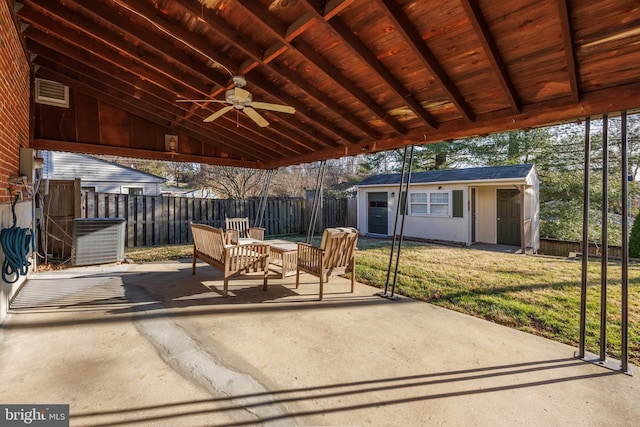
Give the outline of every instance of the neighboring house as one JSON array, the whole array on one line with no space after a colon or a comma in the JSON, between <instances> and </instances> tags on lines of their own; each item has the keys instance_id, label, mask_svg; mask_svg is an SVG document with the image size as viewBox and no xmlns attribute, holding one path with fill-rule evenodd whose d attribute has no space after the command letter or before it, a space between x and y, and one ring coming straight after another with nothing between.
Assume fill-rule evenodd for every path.
<instances>
[{"instance_id":1,"label":"neighboring house","mask_svg":"<svg viewBox=\"0 0 640 427\"><path fill-rule=\"evenodd\" d=\"M539 245L539 178L534 164L417 172L412 172L403 232L404 236L429 240L461 243L467 245L483 243L517 245L537 252ZM388 236L393 235L395 217L398 204L405 196L403 187L402 198L399 194L400 173L370 176L358 184L358 228L363 235L373 235ZM400 215L396 232L400 233Z\"/></svg>"},{"instance_id":2,"label":"neighboring house","mask_svg":"<svg viewBox=\"0 0 640 427\"><path fill-rule=\"evenodd\" d=\"M69 180L80 179L82 190L89 192L127 194L132 195L145 195L156 196L161 194L161 185L165 183L166 179L111 162L87 155L64 152L48 152L44 155L45 161L45 175L53 180Z\"/></svg>"},{"instance_id":3,"label":"neighboring house","mask_svg":"<svg viewBox=\"0 0 640 427\"><path fill-rule=\"evenodd\" d=\"M184 193L185 198L186 197L192 198L207 199L218 199L220 198L217 192L216 192L210 188L205 188L207 189L201 189L189 191Z\"/></svg>"}]
</instances>

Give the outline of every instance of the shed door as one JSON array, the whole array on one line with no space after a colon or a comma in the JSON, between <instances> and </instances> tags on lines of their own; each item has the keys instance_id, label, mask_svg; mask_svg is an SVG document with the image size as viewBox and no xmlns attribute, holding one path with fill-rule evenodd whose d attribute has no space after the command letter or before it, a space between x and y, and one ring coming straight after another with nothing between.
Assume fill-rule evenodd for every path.
<instances>
[{"instance_id":1,"label":"shed door","mask_svg":"<svg viewBox=\"0 0 640 427\"><path fill-rule=\"evenodd\" d=\"M368 193L368 232L375 234L388 235L388 211L387 192L376 192L374 193Z\"/></svg>"},{"instance_id":2,"label":"shed door","mask_svg":"<svg viewBox=\"0 0 640 427\"><path fill-rule=\"evenodd\" d=\"M520 194L518 190L497 190L497 244L520 245Z\"/></svg>"}]
</instances>

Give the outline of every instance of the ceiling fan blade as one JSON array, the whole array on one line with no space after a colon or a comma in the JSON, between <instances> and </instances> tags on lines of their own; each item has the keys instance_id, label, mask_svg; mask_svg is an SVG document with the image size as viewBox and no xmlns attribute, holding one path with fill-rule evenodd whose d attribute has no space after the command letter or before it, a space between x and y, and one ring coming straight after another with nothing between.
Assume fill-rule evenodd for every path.
<instances>
[{"instance_id":1,"label":"ceiling fan blade","mask_svg":"<svg viewBox=\"0 0 640 427\"><path fill-rule=\"evenodd\" d=\"M247 115L248 116L261 127L265 127L269 125L269 122L260 115L257 111L250 107L245 107L243 110Z\"/></svg>"},{"instance_id":2,"label":"ceiling fan blade","mask_svg":"<svg viewBox=\"0 0 640 427\"><path fill-rule=\"evenodd\" d=\"M250 92L244 89L239 87L235 87L234 90L236 99L241 103L246 102L252 94Z\"/></svg>"},{"instance_id":3,"label":"ceiling fan blade","mask_svg":"<svg viewBox=\"0 0 640 427\"><path fill-rule=\"evenodd\" d=\"M227 106L217 111L208 117L203 120L203 122L211 122L213 121L227 112L234 108L232 105L231 106Z\"/></svg>"},{"instance_id":4,"label":"ceiling fan blade","mask_svg":"<svg viewBox=\"0 0 640 427\"><path fill-rule=\"evenodd\" d=\"M295 114L295 108L285 105L268 103L260 102L251 102L251 106L255 108L291 114Z\"/></svg>"},{"instance_id":5,"label":"ceiling fan blade","mask_svg":"<svg viewBox=\"0 0 640 427\"><path fill-rule=\"evenodd\" d=\"M177 99L176 102L184 102L203 103L226 103L228 102L224 100L208 99Z\"/></svg>"}]
</instances>

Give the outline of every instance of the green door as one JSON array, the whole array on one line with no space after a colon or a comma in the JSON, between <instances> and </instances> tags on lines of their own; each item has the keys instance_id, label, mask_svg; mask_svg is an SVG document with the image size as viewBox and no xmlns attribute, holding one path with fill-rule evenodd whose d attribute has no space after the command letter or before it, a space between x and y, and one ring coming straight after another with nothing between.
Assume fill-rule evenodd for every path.
<instances>
[{"instance_id":1,"label":"green door","mask_svg":"<svg viewBox=\"0 0 640 427\"><path fill-rule=\"evenodd\" d=\"M368 233L384 235L388 235L388 199L387 192L376 192L374 193L368 193Z\"/></svg>"},{"instance_id":2,"label":"green door","mask_svg":"<svg viewBox=\"0 0 640 427\"><path fill-rule=\"evenodd\" d=\"M497 190L497 243L500 244L514 245L518 246L521 244L520 239L520 194L518 190L510 190Z\"/></svg>"}]
</instances>

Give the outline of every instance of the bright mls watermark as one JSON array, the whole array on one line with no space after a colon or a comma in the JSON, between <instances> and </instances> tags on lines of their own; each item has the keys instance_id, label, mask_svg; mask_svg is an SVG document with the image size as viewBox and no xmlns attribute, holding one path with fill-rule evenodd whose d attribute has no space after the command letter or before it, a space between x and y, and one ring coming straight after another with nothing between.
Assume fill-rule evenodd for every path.
<instances>
[{"instance_id":1,"label":"bright mls watermark","mask_svg":"<svg viewBox=\"0 0 640 427\"><path fill-rule=\"evenodd\" d=\"M40 405L22 404L14 404L6 405L0 404L0 426L22 426L55 427L69 427L69 405L63 404Z\"/></svg>"}]
</instances>

